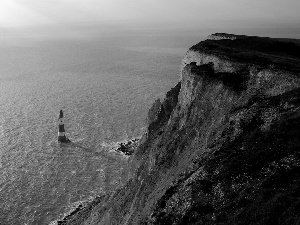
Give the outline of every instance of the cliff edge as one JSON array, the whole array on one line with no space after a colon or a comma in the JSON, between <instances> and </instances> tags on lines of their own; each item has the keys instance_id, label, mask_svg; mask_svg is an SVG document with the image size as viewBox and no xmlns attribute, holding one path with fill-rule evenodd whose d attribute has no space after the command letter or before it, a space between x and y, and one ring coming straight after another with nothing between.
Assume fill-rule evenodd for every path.
<instances>
[{"instance_id":1,"label":"cliff edge","mask_svg":"<svg viewBox=\"0 0 300 225\"><path fill-rule=\"evenodd\" d=\"M130 160L131 167L128 181L124 187L97 199L84 208L74 213L58 224L182 224L300 224L300 218L300 99L300 40L276 39L227 34L213 34L206 40L191 47L182 61L181 78L178 84L168 92L164 100L157 100L149 111L148 129L135 153Z\"/></svg>"}]
</instances>

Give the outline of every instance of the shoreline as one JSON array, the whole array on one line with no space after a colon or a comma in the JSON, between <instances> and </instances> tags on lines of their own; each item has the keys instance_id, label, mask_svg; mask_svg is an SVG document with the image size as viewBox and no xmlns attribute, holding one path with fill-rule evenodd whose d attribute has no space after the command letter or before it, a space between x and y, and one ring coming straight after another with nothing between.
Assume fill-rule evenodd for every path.
<instances>
[{"instance_id":1,"label":"shoreline","mask_svg":"<svg viewBox=\"0 0 300 225\"><path fill-rule=\"evenodd\" d=\"M87 218L90 214L92 208L99 204L107 195L108 194L104 194L102 195L98 195L92 198L89 199L91 200L82 201L73 203L74 205L68 212L64 213L64 214L62 217L50 222L49 225L62 225L67 224L72 221L74 220L78 221L82 221Z\"/></svg>"},{"instance_id":2,"label":"shoreline","mask_svg":"<svg viewBox=\"0 0 300 225\"><path fill-rule=\"evenodd\" d=\"M76 219L76 221L81 220L83 220L89 216L90 214L91 209L100 203L105 197L109 196L120 187L119 187L112 191L113 192L105 193L92 197L82 201L78 201L73 203L69 206L71 208L66 212L62 215L62 216L55 220L50 222L49 225L60 225L67 224L72 221ZM132 155L140 143L141 137L143 136L139 136L134 138L122 140L123 141L113 142L116 144L110 151L116 152L120 153L128 158Z\"/></svg>"}]
</instances>

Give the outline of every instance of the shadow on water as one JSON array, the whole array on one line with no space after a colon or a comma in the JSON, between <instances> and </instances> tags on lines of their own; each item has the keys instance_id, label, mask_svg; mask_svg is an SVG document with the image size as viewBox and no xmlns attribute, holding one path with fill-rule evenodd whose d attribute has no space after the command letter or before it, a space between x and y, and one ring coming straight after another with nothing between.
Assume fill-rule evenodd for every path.
<instances>
[{"instance_id":1,"label":"shadow on water","mask_svg":"<svg viewBox=\"0 0 300 225\"><path fill-rule=\"evenodd\" d=\"M127 160L124 161L124 157L123 157L118 154L112 155L108 155L112 153L101 151L103 152L98 152L90 148L88 148L82 145L77 143L72 142L68 144L71 146L76 147L86 152L90 153L94 156L103 158L108 160L109 165L105 166L104 169L105 178L104 181L104 188L105 192L108 192L114 189L112 183L111 183L113 180L111 174L115 173L112 171L116 171L122 168L121 171L123 171L119 174L121 183L125 183L126 180L128 175Z\"/></svg>"},{"instance_id":2,"label":"shadow on water","mask_svg":"<svg viewBox=\"0 0 300 225\"><path fill-rule=\"evenodd\" d=\"M103 152L98 152L95 150L84 146L78 143L72 142L65 144L61 144L61 146L68 146L77 148L83 150L85 152L90 153L94 156L98 157L102 157L108 159L110 161L118 161L118 158L117 158L113 156L107 154L109 153Z\"/></svg>"}]
</instances>

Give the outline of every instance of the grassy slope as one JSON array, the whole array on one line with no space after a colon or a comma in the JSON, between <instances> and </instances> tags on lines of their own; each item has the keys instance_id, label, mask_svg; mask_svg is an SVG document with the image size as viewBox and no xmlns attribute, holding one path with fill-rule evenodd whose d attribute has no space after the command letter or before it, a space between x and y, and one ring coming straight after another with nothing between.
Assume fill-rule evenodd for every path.
<instances>
[{"instance_id":1,"label":"grassy slope","mask_svg":"<svg viewBox=\"0 0 300 225\"><path fill-rule=\"evenodd\" d=\"M299 73L300 71L300 41L296 39L276 39L246 36L240 36L243 38L238 38L234 41L228 40L217 40L219 41L207 40L203 41L191 47L191 49L203 52L214 55L218 55L222 58L227 59L234 61L241 62L245 62L260 65L264 67L265 66L273 65L280 69L284 69Z\"/></svg>"}]
</instances>

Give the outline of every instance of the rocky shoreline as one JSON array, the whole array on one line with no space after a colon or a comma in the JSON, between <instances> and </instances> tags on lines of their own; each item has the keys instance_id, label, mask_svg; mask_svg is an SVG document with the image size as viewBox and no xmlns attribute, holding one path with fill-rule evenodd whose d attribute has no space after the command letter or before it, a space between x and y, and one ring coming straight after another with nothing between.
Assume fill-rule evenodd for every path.
<instances>
[{"instance_id":1,"label":"rocky shoreline","mask_svg":"<svg viewBox=\"0 0 300 225\"><path fill-rule=\"evenodd\" d=\"M116 143L120 146L116 149L117 152L121 152L127 156L128 156L132 155L138 146L139 144L139 140L141 139L137 138L133 138L135 139L131 139L121 142Z\"/></svg>"},{"instance_id":2,"label":"rocky shoreline","mask_svg":"<svg viewBox=\"0 0 300 225\"><path fill-rule=\"evenodd\" d=\"M105 195L100 195L102 196L97 196L92 199L92 200L85 202L80 203L78 206L71 210L61 219L55 220L57 221L53 221L48 225L55 225L78 224L82 224L82 222L90 216L91 210L91 209L97 205L104 199Z\"/></svg>"}]
</instances>

